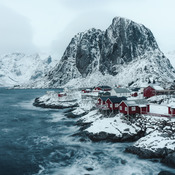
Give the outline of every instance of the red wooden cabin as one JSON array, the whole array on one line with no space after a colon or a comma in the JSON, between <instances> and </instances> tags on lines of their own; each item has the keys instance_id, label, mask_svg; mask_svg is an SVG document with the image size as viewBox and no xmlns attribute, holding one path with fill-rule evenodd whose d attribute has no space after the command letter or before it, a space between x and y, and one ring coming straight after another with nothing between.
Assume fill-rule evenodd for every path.
<instances>
[{"instance_id":1,"label":"red wooden cabin","mask_svg":"<svg viewBox=\"0 0 175 175\"><path fill-rule=\"evenodd\" d=\"M118 107L121 101L126 100L126 98L124 97L110 96L106 101L107 108L110 110L118 110Z\"/></svg>"},{"instance_id":2,"label":"red wooden cabin","mask_svg":"<svg viewBox=\"0 0 175 175\"><path fill-rule=\"evenodd\" d=\"M175 116L175 104L174 103L170 103L168 106L168 114L173 115L171 116Z\"/></svg>"},{"instance_id":3,"label":"red wooden cabin","mask_svg":"<svg viewBox=\"0 0 175 175\"><path fill-rule=\"evenodd\" d=\"M60 93L59 92L58 97L62 97L68 95L65 93Z\"/></svg>"},{"instance_id":4,"label":"red wooden cabin","mask_svg":"<svg viewBox=\"0 0 175 175\"><path fill-rule=\"evenodd\" d=\"M175 115L175 107L168 107L168 114L173 115Z\"/></svg>"},{"instance_id":5,"label":"red wooden cabin","mask_svg":"<svg viewBox=\"0 0 175 175\"><path fill-rule=\"evenodd\" d=\"M108 98L109 97L99 97L97 100L97 104L100 105L105 105L105 103Z\"/></svg>"},{"instance_id":6,"label":"red wooden cabin","mask_svg":"<svg viewBox=\"0 0 175 175\"><path fill-rule=\"evenodd\" d=\"M132 93L131 94L132 97L137 97L138 95L138 93L136 92L134 92Z\"/></svg>"},{"instance_id":7,"label":"red wooden cabin","mask_svg":"<svg viewBox=\"0 0 175 175\"><path fill-rule=\"evenodd\" d=\"M156 95L160 95L163 94L164 90L164 89L159 86L149 86L145 88L144 87L143 95L144 97L149 98Z\"/></svg>"},{"instance_id":8,"label":"red wooden cabin","mask_svg":"<svg viewBox=\"0 0 175 175\"><path fill-rule=\"evenodd\" d=\"M139 99L137 100L128 100L122 101L119 105L119 112L127 115L138 114L146 114L147 112L147 101L143 99Z\"/></svg>"}]
</instances>

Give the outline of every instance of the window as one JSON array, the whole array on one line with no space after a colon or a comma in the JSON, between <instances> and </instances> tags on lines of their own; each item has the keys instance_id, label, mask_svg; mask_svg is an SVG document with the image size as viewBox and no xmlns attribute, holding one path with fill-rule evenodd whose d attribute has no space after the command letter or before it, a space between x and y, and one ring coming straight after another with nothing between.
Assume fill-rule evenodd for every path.
<instances>
[{"instance_id":1,"label":"window","mask_svg":"<svg viewBox=\"0 0 175 175\"><path fill-rule=\"evenodd\" d=\"M112 108L112 104L110 104L111 109Z\"/></svg>"},{"instance_id":2,"label":"window","mask_svg":"<svg viewBox=\"0 0 175 175\"><path fill-rule=\"evenodd\" d=\"M125 111L127 111L127 107L125 107Z\"/></svg>"},{"instance_id":3,"label":"window","mask_svg":"<svg viewBox=\"0 0 175 175\"><path fill-rule=\"evenodd\" d=\"M136 107L132 107L131 109L132 111L136 111Z\"/></svg>"},{"instance_id":4,"label":"window","mask_svg":"<svg viewBox=\"0 0 175 175\"><path fill-rule=\"evenodd\" d=\"M115 104L115 107L118 107L118 104Z\"/></svg>"},{"instance_id":5,"label":"window","mask_svg":"<svg viewBox=\"0 0 175 175\"><path fill-rule=\"evenodd\" d=\"M103 105L103 101L101 101L101 105Z\"/></svg>"},{"instance_id":6,"label":"window","mask_svg":"<svg viewBox=\"0 0 175 175\"><path fill-rule=\"evenodd\" d=\"M120 110L122 110L122 106L120 106Z\"/></svg>"}]
</instances>

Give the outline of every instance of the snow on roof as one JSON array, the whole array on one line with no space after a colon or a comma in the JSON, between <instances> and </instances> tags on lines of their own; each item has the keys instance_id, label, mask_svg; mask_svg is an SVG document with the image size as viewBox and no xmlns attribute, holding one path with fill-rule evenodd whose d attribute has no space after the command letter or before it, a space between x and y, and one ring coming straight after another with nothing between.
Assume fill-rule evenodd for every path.
<instances>
[{"instance_id":1,"label":"snow on roof","mask_svg":"<svg viewBox=\"0 0 175 175\"><path fill-rule=\"evenodd\" d=\"M148 86L148 83L141 83L140 86L142 88L144 88Z\"/></svg>"},{"instance_id":2,"label":"snow on roof","mask_svg":"<svg viewBox=\"0 0 175 175\"><path fill-rule=\"evenodd\" d=\"M141 104L143 105L137 105L140 107L146 107L148 105L144 104L146 105Z\"/></svg>"},{"instance_id":3,"label":"snow on roof","mask_svg":"<svg viewBox=\"0 0 175 175\"><path fill-rule=\"evenodd\" d=\"M175 102L171 102L171 103L167 105L168 107L175 108Z\"/></svg>"},{"instance_id":4,"label":"snow on roof","mask_svg":"<svg viewBox=\"0 0 175 175\"><path fill-rule=\"evenodd\" d=\"M138 106L143 107L139 105L144 105L145 107L148 103L147 100L143 99L137 99L135 100L124 100L123 102L128 106Z\"/></svg>"},{"instance_id":5,"label":"snow on roof","mask_svg":"<svg viewBox=\"0 0 175 175\"><path fill-rule=\"evenodd\" d=\"M164 90L161 86L155 85L149 85L156 90Z\"/></svg>"}]
</instances>

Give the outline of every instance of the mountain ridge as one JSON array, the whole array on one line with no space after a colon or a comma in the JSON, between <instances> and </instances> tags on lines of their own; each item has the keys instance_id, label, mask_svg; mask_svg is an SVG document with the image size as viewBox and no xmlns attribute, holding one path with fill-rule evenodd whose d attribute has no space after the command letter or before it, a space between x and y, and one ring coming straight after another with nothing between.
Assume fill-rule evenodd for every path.
<instances>
[{"instance_id":1,"label":"mountain ridge","mask_svg":"<svg viewBox=\"0 0 175 175\"><path fill-rule=\"evenodd\" d=\"M53 62L51 56L50 59L45 57L44 66L33 61L33 65L26 62L26 64L22 63L26 71L31 66L36 68L30 70L30 76L24 76L23 81L19 81L20 74L17 70L17 66L21 66L18 60L13 64L13 69L9 68L11 73L19 74L18 76L12 76L6 77L9 75L7 71L4 73L1 65L0 69L0 75L1 79L0 84L3 84L3 80L14 82L11 84L23 84L24 87L33 88L54 88L66 86L73 86L80 87L102 85L107 84L111 86L116 85L129 86L127 85L138 86L150 82L155 82L163 86L173 83L175 79L175 71L170 62L160 49L151 31L142 24L138 24L131 20L120 17L116 17L112 20L112 24L104 31L98 29L92 28L84 32L80 32L72 38L63 55L59 62L60 63ZM25 54L17 56L25 57ZM17 65L16 67L16 71L14 71L15 64ZM26 59L20 61L24 63ZM37 58L37 54L33 57ZM49 66L52 61L52 66ZM29 67L26 67L28 63ZM22 74L25 74L24 70ZM0 60L2 61L2 56Z\"/></svg>"},{"instance_id":2,"label":"mountain ridge","mask_svg":"<svg viewBox=\"0 0 175 175\"><path fill-rule=\"evenodd\" d=\"M79 84L83 85L82 81L89 81L88 78L94 75L96 78L93 83L90 81L90 85L101 84L105 84L100 79L108 75L114 79L112 84L119 84L126 85L131 84L139 85L152 79L159 83L168 82L172 82L175 78L175 71L170 62L164 55L160 50L152 32L142 24L138 24L131 20L126 19L121 17L116 17L112 20L112 24L104 31L97 29L92 28L84 32L79 33L73 37L70 43L67 47L60 61L45 77L43 86L52 87L56 87L63 86L67 84L71 85L70 81L72 82L76 82L75 78L79 81ZM135 68L132 64L135 62L141 62ZM132 77L128 78L129 75L125 72L132 72ZM110 80L104 82L111 85ZM133 70L130 70L131 66ZM140 75L137 75L139 71ZM100 76L98 77L98 73Z\"/></svg>"},{"instance_id":3,"label":"mountain ridge","mask_svg":"<svg viewBox=\"0 0 175 175\"><path fill-rule=\"evenodd\" d=\"M38 79L38 78L42 78L47 73L48 69L51 69L55 64L55 60L50 56L46 54L37 54L39 53L33 54L16 53L12 53L0 55L0 87L11 86L9 87L24 84L28 84L32 83Z\"/></svg>"}]
</instances>

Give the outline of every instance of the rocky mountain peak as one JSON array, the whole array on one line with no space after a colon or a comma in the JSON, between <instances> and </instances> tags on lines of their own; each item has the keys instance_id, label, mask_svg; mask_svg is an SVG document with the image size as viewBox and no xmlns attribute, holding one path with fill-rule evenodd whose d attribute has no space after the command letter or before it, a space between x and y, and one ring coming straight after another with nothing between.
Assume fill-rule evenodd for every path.
<instances>
[{"instance_id":1,"label":"rocky mountain peak","mask_svg":"<svg viewBox=\"0 0 175 175\"><path fill-rule=\"evenodd\" d=\"M69 82L70 80L80 78L86 78L94 74L98 73L105 75L118 76L124 72L124 67L130 68L128 67L135 62L142 60L143 64L139 64L139 65L139 69L132 73L137 75L138 70L144 70L141 66L145 66L144 64L150 64L152 70L148 71L146 68L145 70L148 72L140 71L147 74L153 72L154 78L159 79L158 74L161 72L158 72L162 70L166 71L168 76L172 78L174 77L172 67L170 63L160 50L154 37L151 31L143 25L134 22L134 21L120 17L116 17L112 20L112 24L104 31L97 29L92 28L84 32L79 33L73 37L70 43L66 49L61 59L59 64L52 69L46 77L48 82L49 86L58 86L63 85ZM132 78L138 81L145 79L140 76L139 78ZM132 80L126 80L128 84ZM157 71L156 72L152 71L153 69Z\"/></svg>"}]
</instances>

